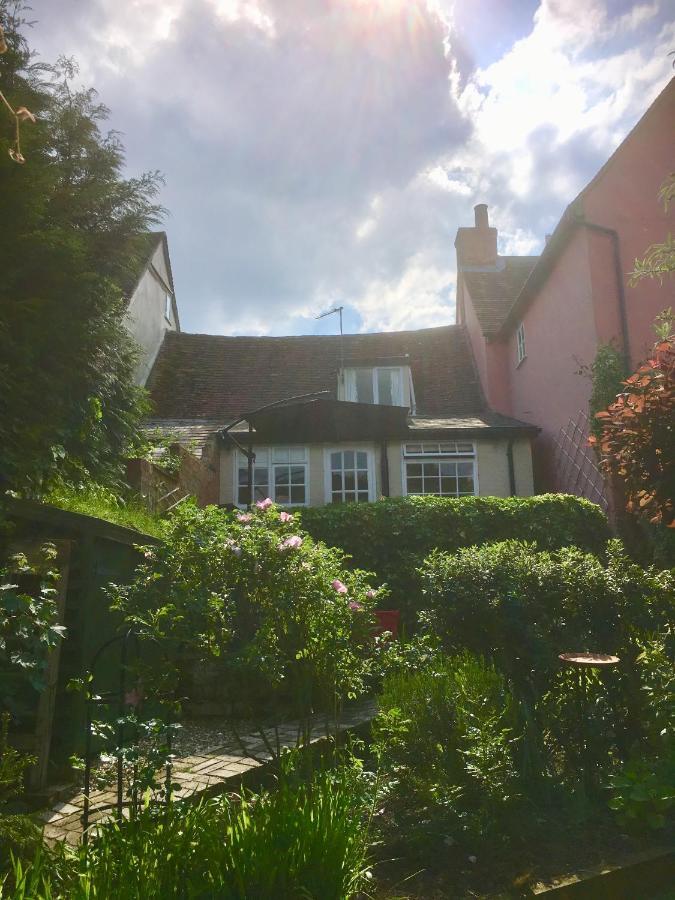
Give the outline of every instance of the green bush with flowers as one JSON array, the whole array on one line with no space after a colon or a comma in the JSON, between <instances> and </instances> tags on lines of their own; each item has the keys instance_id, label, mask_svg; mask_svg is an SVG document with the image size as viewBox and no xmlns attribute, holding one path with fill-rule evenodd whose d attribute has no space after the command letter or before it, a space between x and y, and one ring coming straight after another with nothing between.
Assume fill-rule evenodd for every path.
<instances>
[{"instance_id":1,"label":"green bush with flowers","mask_svg":"<svg viewBox=\"0 0 675 900\"><path fill-rule=\"evenodd\" d=\"M374 588L366 572L346 568L344 552L316 542L298 527L296 517L265 499L250 512L227 513L213 506L201 509L188 503L179 507L168 522L165 540L159 547L147 547L131 585L110 587L114 607L123 614L126 624L150 642L145 659L151 663L143 677L152 679L152 689L163 693L180 692L180 676L195 660L215 663L223 682L229 684L241 707L247 699L253 707L266 699L281 703L300 717L319 709L329 710L364 693L373 662L372 611L382 593Z\"/></svg>"}]
</instances>

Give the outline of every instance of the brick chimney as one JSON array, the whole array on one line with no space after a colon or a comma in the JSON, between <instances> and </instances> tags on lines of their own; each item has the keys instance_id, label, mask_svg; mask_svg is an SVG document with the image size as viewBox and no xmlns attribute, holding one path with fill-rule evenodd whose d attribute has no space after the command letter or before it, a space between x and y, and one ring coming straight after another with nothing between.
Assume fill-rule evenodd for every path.
<instances>
[{"instance_id":1,"label":"brick chimney","mask_svg":"<svg viewBox=\"0 0 675 900\"><path fill-rule=\"evenodd\" d=\"M455 241L455 246L457 253L458 269L464 266L475 267L494 267L497 263L497 229L489 226L488 209L487 204L479 204L474 207L475 224L473 228L462 227L458 229Z\"/></svg>"}]
</instances>

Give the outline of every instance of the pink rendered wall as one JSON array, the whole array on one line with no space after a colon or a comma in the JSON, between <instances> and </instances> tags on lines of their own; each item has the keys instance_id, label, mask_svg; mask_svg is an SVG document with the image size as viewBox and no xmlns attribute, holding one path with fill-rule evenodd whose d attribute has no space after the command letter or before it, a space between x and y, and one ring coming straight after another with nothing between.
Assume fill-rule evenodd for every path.
<instances>
[{"instance_id":1,"label":"pink rendered wall","mask_svg":"<svg viewBox=\"0 0 675 900\"><path fill-rule=\"evenodd\" d=\"M489 407L506 415L511 415L511 400L510 396L506 346L502 343L493 343L486 341L476 315L468 288L463 283L463 320L469 336L483 392Z\"/></svg>"},{"instance_id":2,"label":"pink rendered wall","mask_svg":"<svg viewBox=\"0 0 675 900\"><path fill-rule=\"evenodd\" d=\"M585 229L577 229L565 249L560 255L547 280L524 314L526 358L517 366L517 345L515 331L504 344L511 390L511 413L514 417L537 425L543 430L533 445L537 489L548 489L552 483L552 444L560 429L581 410L587 411L590 392L590 380L577 374L581 364L591 364L595 355L597 342L593 308L588 233Z\"/></svg>"},{"instance_id":3,"label":"pink rendered wall","mask_svg":"<svg viewBox=\"0 0 675 900\"><path fill-rule=\"evenodd\" d=\"M466 328L473 352L477 370L484 395L489 405L491 404L487 370L486 343L476 316L471 298L466 285L462 285L463 297L462 311L463 311L462 321ZM461 272L458 278L463 282Z\"/></svg>"},{"instance_id":4,"label":"pink rendered wall","mask_svg":"<svg viewBox=\"0 0 675 900\"><path fill-rule=\"evenodd\" d=\"M606 167L583 194L583 209L587 220L617 230L620 239L621 267L624 273L631 272L636 258L642 257L650 244L663 241L669 231L674 231L673 210L667 215L657 197L662 182L675 167L675 77L619 149ZM627 273L624 277L631 360L636 366L645 356L655 339L652 326L655 316L673 303L673 282L643 279L634 287L629 287ZM604 342L620 335L616 313L616 281L613 270L609 239L602 236L595 236L591 264L599 341Z\"/></svg>"}]
</instances>

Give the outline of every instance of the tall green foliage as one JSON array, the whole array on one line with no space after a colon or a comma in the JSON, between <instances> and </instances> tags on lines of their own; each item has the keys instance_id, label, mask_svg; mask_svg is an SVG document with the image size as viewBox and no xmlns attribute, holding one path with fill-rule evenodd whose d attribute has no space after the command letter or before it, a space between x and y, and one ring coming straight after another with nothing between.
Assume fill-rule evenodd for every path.
<instances>
[{"instance_id":1,"label":"tall green foliage","mask_svg":"<svg viewBox=\"0 0 675 900\"><path fill-rule=\"evenodd\" d=\"M102 130L109 111L98 102L94 90L73 89L74 63L61 58L54 67L35 63L27 42L20 4L0 0L0 21L4 27L8 50L0 56L0 85L14 107L26 106L39 117L21 136L25 165L16 165L7 153L14 139L13 123L0 120L0 204L4 212L0 220L0 484L35 493L58 472L67 478L90 473L109 479L117 474L120 457L136 439L136 426L143 407L141 392L133 386L134 349L123 326L124 291L143 250L143 235L162 213L156 202L160 180L156 172L129 179L123 177L124 151L116 134Z\"/></svg>"},{"instance_id":2,"label":"tall green foliage","mask_svg":"<svg viewBox=\"0 0 675 900\"><path fill-rule=\"evenodd\" d=\"M408 625L413 625L421 605L421 584L417 570L427 555L435 549L451 552L466 547L510 539L532 542L541 550L551 550L570 545L602 556L609 534L607 521L599 507L578 497L551 494L529 497L468 497L457 499L434 497L410 497L381 500L375 503L351 504L311 508L302 511L302 524L315 539L340 548L351 556L354 565L375 573L392 590L391 605L407 614Z\"/></svg>"}]
</instances>

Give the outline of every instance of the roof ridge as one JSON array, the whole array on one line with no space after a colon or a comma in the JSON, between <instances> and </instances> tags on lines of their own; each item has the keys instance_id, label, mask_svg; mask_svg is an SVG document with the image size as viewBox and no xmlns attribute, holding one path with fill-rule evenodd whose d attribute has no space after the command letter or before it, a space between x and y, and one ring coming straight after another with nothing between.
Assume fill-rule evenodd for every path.
<instances>
[{"instance_id":1,"label":"roof ridge","mask_svg":"<svg viewBox=\"0 0 675 900\"><path fill-rule=\"evenodd\" d=\"M201 332L192 332L182 331L170 333L171 338L210 338L218 340L237 341L266 341L327 339L332 340L341 338L339 334L311 334L289 335L224 335ZM451 323L441 326L430 326L425 328L404 330L365 332L352 332L344 333L343 338L366 338L371 337L427 334L431 332L454 331L462 331L463 325L456 323Z\"/></svg>"}]
</instances>

